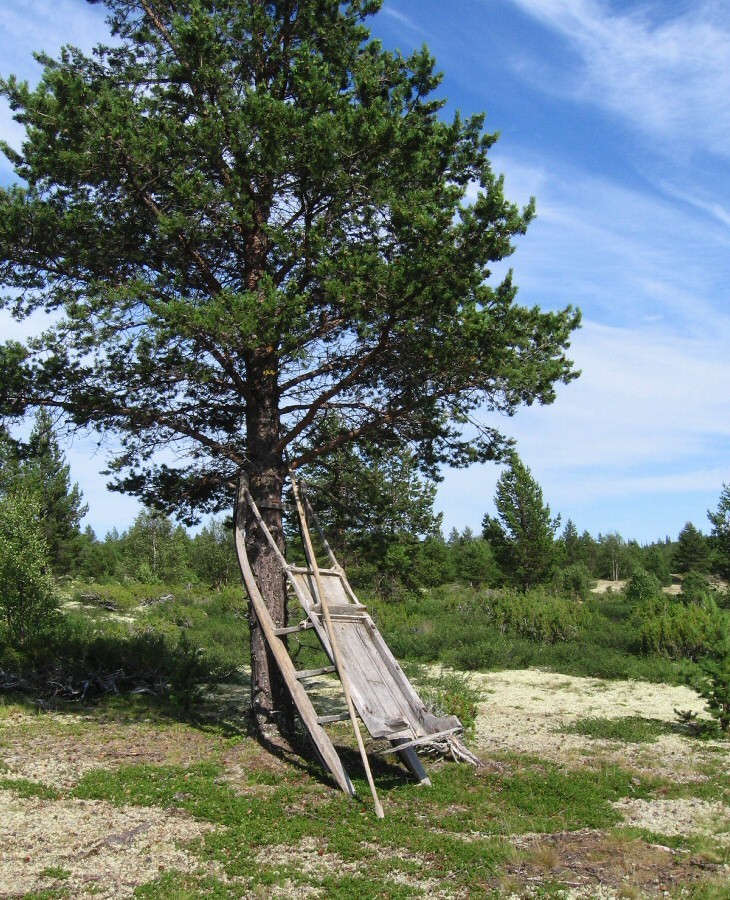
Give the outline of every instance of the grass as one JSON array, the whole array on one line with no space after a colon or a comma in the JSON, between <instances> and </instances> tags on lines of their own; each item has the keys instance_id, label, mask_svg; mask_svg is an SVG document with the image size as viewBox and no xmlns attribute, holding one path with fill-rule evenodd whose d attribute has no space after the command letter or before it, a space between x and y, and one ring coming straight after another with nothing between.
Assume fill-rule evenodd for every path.
<instances>
[{"instance_id":1,"label":"grass","mask_svg":"<svg viewBox=\"0 0 730 900\"><path fill-rule=\"evenodd\" d=\"M35 798L43 800L58 800L62 796L60 791L56 788L39 782L32 781L25 779L16 779L0 778L0 790L10 790L20 797L25 798Z\"/></svg>"},{"instance_id":2,"label":"grass","mask_svg":"<svg viewBox=\"0 0 730 900\"><path fill-rule=\"evenodd\" d=\"M630 743L649 743L654 742L663 735L682 732L681 726L661 720L645 718L637 716L611 718L591 717L583 718L562 727L560 731L567 734L576 734L595 739L612 740Z\"/></svg>"},{"instance_id":3,"label":"grass","mask_svg":"<svg viewBox=\"0 0 730 900\"><path fill-rule=\"evenodd\" d=\"M78 701L59 704L57 717L27 716L32 704L0 707L0 750L3 719L20 711L25 717L11 728L37 730L54 739L94 744L125 732L140 742L157 736L173 747L202 746L183 763L171 752L159 761L97 767L64 792L40 783L3 777L10 769L0 761L0 788L22 799L104 801L119 807L160 808L214 826L191 846L201 868L195 873L167 872L137 888L135 896L149 900L271 896L278 887L300 896L313 889L330 898L405 898L425 896L447 887L457 896L498 897L512 885L518 895L529 883L533 896L561 897L578 864L587 877L600 864L620 881L617 856L646 873L636 895L628 881L623 896L644 896L643 888L654 884L655 843L682 850L671 862L675 887L682 882L697 900L723 896L712 882L699 886L694 882L730 860L727 849L688 837L672 838L624 829L613 803L622 798L693 797L730 803L730 781L719 757L705 781L683 784L646 777L597 761L576 770L525 755L494 755L481 770L442 762L428 765L434 787L419 789L391 758L370 758L387 819L376 821L359 761L346 728L332 731L359 794L355 802L337 792L316 765L280 748L278 760L244 733L242 708L230 717L203 695L201 682L237 681L246 657L246 633L240 605L226 595L204 596L179 589L174 601L135 607L122 592L111 597L135 623L105 622L104 615L69 614L67 631L46 652L77 670L99 664L146 676L157 694L99 693L92 706ZM504 614L497 624L482 592L444 588L397 604L375 603L372 610L386 638L437 713L456 713L468 727L474 720L479 697L466 673L429 674L419 664L438 661L464 669L547 667L570 675L682 682L681 665L658 655L638 653L631 627L632 608L620 595L588 602L579 616L563 603L553 603L538 614L525 607L532 636L521 633L519 621ZM636 716L619 719L583 718L563 730L589 738L647 744L668 733L689 734L682 726ZM47 866L40 875L60 883L34 897L68 896L69 866ZM299 668L316 667L322 660L310 633L293 646ZM64 719L65 708L83 715ZM622 833L627 839L616 854Z\"/></svg>"},{"instance_id":4,"label":"grass","mask_svg":"<svg viewBox=\"0 0 730 900\"><path fill-rule=\"evenodd\" d=\"M329 898L406 898L427 896L448 886L454 896L499 897L507 884L536 886L535 896L561 896L579 854L585 854L586 872L595 866L583 848L571 845L592 834L600 843L595 853L604 867L613 865L612 836L623 832L613 802L624 797L647 799L670 796L677 787L667 780L643 778L638 785L631 772L611 764L573 770L525 754L496 755L483 770L444 762L428 764L434 787L419 789L400 766L380 758L370 758L387 819L376 821L354 745L343 743L347 730L339 729L333 735L358 792L355 802L334 789L316 768L282 750L278 761L251 738L206 733L206 758L189 765L138 764L92 769L66 792L34 783L5 779L0 788L28 798L105 801L119 807L158 808L208 823L214 827L190 847L201 865L195 874L167 871L137 889L135 896L155 900L205 897L267 897L280 888L299 896L314 888ZM137 707L117 701L90 709L82 719L90 751L110 728L125 734L125 722L137 728ZM697 859L695 873L723 865L730 857L721 847L710 848L717 855L710 860L708 843L675 837L671 843L684 851L677 858L689 870L691 859ZM668 844L669 838L625 831L631 836L623 855L642 856L657 841ZM186 747L197 726L149 724ZM29 718L25 727L42 734L48 721L56 737L64 731L63 716ZM42 876L68 882L73 863L43 869ZM78 718L67 723L68 734L77 740ZM709 785L682 785L684 792L710 790ZM514 844L521 834L530 842L525 846ZM237 759L237 775L230 770L230 758Z\"/></svg>"}]
</instances>

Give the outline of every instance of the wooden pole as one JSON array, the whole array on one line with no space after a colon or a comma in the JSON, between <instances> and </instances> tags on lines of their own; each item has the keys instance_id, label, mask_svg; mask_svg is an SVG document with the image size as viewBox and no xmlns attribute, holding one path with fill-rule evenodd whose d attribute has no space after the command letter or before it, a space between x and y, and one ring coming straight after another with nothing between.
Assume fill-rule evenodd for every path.
<instances>
[{"instance_id":1,"label":"wooden pole","mask_svg":"<svg viewBox=\"0 0 730 900\"><path fill-rule=\"evenodd\" d=\"M377 793L351 695L349 680L343 666L338 642L335 634L328 604L323 587L321 575L314 551L296 478L292 475L291 479L295 501L300 519L305 552L312 570L325 624L329 637L333 660L339 676L362 761L373 798L376 814L379 819L384 819L384 811Z\"/></svg>"}]
</instances>

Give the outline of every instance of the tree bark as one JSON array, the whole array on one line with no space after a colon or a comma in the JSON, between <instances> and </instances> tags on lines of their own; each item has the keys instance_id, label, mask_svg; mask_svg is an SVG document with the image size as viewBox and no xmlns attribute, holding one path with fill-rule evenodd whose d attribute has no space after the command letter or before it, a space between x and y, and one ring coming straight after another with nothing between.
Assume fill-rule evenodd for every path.
<instances>
[{"instance_id":1,"label":"tree bark","mask_svg":"<svg viewBox=\"0 0 730 900\"><path fill-rule=\"evenodd\" d=\"M278 396L276 385L276 363L272 356L262 354L254 358L249 370L249 382L252 386L253 401L249 403L247 419L247 447L249 490L282 555L285 551L282 515L282 495L286 469L282 455L273 452L279 437ZM251 709L256 727L261 731L272 725L285 732L291 724L291 702L287 691L254 612L250 609L251 671ZM247 552L255 578L276 627L285 627L287 623L287 605L286 580L276 556L253 517L249 514L246 529Z\"/></svg>"}]
</instances>

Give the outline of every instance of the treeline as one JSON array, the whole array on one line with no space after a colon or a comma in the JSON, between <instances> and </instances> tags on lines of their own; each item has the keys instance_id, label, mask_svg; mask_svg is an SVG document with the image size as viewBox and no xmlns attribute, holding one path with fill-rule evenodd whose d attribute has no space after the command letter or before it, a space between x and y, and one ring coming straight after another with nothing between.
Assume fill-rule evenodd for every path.
<instances>
[{"instance_id":1,"label":"treeline","mask_svg":"<svg viewBox=\"0 0 730 900\"><path fill-rule=\"evenodd\" d=\"M513 587L523 591L542 585L569 596L584 597L596 579L624 580L645 571L666 587L673 574L694 573L730 577L730 487L724 486L716 511L708 512L712 532L708 536L688 521L677 537L644 545L613 532L594 536L553 515L528 467L514 454L498 481L494 500L497 514L484 516L480 535L467 528L443 536L441 516L434 513L435 483L421 476L419 465L407 447L379 448L368 444L336 450L330 459L307 471L308 493L330 540L355 584L390 600L416 590L457 582L479 587ZM82 531L79 524L87 509L77 485L71 483L69 469L56 439L51 416L41 409L28 442L22 444L0 434L0 502L5 508L4 518L21 517L15 526L21 536L35 530L47 553L45 567L55 576L71 576L95 582L192 583L216 589L239 579L229 519L212 520L194 535L157 510L143 509L129 528L98 537L90 527ZM299 553L296 521L286 522L291 554Z\"/></svg>"},{"instance_id":2,"label":"treeline","mask_svg":"<svg viewBox=\"0 0 730 900\"><path fill-rule=\"evenodd\" d=\"M730 592L711 585L708 576L730 575L730 488L724 487L716 510L709 513L709 536L688 522L677 537L642 546L615 533L593 536L552 513L528 467L515 455L496 484L495 515L485 515L478 535L466 529L443 536L441 517L434 513L435 485L424 478L407 447L338 450L329 465L309 469L306 490L347 573L366 598L396 654L403 659L446 664L462 669L540 665L575 674L689 681L709 700L724 731L730 727ZM188 706L203 683L237 678L245 658L246 603L239 579L229 521L213 520L194 535L157 510L143 509L129 528L100 538L79 526L86 509L54 436L51 418L41 412L25 445L0 436L0 687L72 698L126 689L149 691ZM625 589L600 596L589 592L596 578L626 581ZM290 555L300 554L296 520L285 519ZM683 577L677 596L663 590L675 572ZM301 641L297 651L305 665L314 651ZM99 609L113 611L118 618L98 618Z\"/></svg>"}]
</instances>

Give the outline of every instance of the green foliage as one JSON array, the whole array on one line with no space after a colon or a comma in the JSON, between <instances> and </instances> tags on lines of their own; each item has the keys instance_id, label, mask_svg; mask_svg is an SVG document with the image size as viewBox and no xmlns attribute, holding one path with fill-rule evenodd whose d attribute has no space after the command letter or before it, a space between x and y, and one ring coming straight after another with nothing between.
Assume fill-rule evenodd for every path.
<instances>
[{"instance_id":1,"label":"green foliage","mask_svg":"<svg viewBox=\"0 0 730 900\"><path fill-rule=\"evenodd\" d=\"M468 733L475 725L481 695L474 687L467 674L447 669L441 669L436 672L420 669L414 675L418 685L419 694L431 712L439 716L456 715Z\"/></svg>"},{"instance_id":2,"label":"green foliage","mask_svg":"<svg viewBox=\"0 0 730 900\"><path fill-rule=\"evenodd\" d=\"M700 531L691 522L687 522L678 535L678 540L674 552L674 564L677 572L686 573L691 571L706 572L710 571L710 548L707 540Z\"/></svg>"},{"instance_id":3,"label":"green foliage","mask_svg":"<svg viewBox=\"0 0 730 900\"><path fill-rule=\"evenodd\" d=\"M459 581L471 584L477 587L484 585L497 585L500 580L500 572L491 545L485 540L478 537L471 540L463 540L456 545L453 552L453 569Z\"/></svg>"},{"instance_id":4,"label":"green foliage","mask_svg":"<svg viewBox=\"0 0 730 900\"><path fill-rule=\"evenodd\" d=\"M169 518L155 510L147 509L139 513L130 529L123 535L122 548L125 574L143 582L161 582L174 583L184 581L190 574L188 570L189 545L190 539L182 526L174 526Z\"/></svg>"},{"instance_id":5,"label":"green foliage","mask_svg":"<svg viewBox=\"0 0 730 900\"><path fill-rule=\"evenodd\" d=\"M726 618L718 629L708 653L699 663L698 672L689 675L690 684L704 697L711 712L716 718L720 728L725 734L730 733L730 624Z\"/></svg>"},{"instance_id":6,"label":"green foliage","mask_svg":"<svg viewBox=\"0 0 730 900\"><path fill-rule=\"evenodd\" d=\"M669 586L672 582L673 560L674 546L669 542L656 543L644 548L642 553L641 564L646 571L654 575L662 586Z\"/></svg>"},{"instance_id":7,"label":"green foliage","mask_svg":"<svg viewBox=\"0 0 730 900\"><path fill-rule=\"evenodd\" d=\"M557 559L557 548L555 544L555 534L559 525L559 517L553 519L548 505L544 504L541 488L533 478L529 468L523 464L517 455L513 453L508 467L498 479L495 501L503 537L495 535L495 523L486 516L484 524L484 535L487 540L492 539L495 543L494 550L501 568L510 580L524 590L548 580Z\"/></svg>"},{"instance_id":8,"label":"green foliage","mask_svg":"<svg viewBox=\"0 0 730 900\"><path fill-rule=\"evenodd\" d=\"M558 570L553 578L559 594L566 595L576 600L586 600L595 582L589 570L583 562L575 562Z\"/></svg>"},{"instance_id":9,"label":"green foliage","mask_svg":"<svg viewBox=\"0 0 730 900\"><path fill-rule=\"evenodd\" d=\"M419 445L425 467L493 458L506 443L492 427L466 431L470 413L482 408L509 414L524 402L552 403L556 384L576 377L565 353L580 316L570 308L555 313L517 305L511 277L490 284L491 264L508 257L534 214L507 201L487 156L496 136L483 132L484 116L444 118L434 61L425 47L406 58L370 39L365 23L377 3L309 0L291 4L234 2L159 4L152 13L125 0L106 0L114 46L96 48L92 57L67 48L56 61L42 56L43 74L35 89L8 76L0 89L27 133L20 153L5 147L19 183L0 191L0 276L8 305L19 319L40 308L63 312L41 338L0 347L0 414L17 416L35 401L61 400L76 423L118 433L123 440L111 470L120 488L186 518L229 505L231 476L241 470L283 474L285 449L294 463L310 463L350 441L374 437L386 448L400 441ZM342 425L324 444L312 439L335 409ZM156 464L154 450L174 444L178 465Z\"/></svg>"},{"instance_id":10,"label":"green foliage","mask_svg":"<svg viewBox=\"0 0 730 900\"><path fill-rule=\"evenodd\" d=\"M401 604L371 603L374 615L389 645L399 659L443 664L459 670L511 669L533 666L544 667L574 675L680 683L684 680L682 663L664 654L643 651L633 618L634 606L620 594L592 597L584 604L538 589L525 595L509 590L480 590L462 585L446 585L406 598Z\"/></svg>"},{"instance_id":11,"label":"green foliage","mask_svg":"<svg viewBox=\"0 0 730 900\"><path fill-rule=\"evenodd\" d=\"M0 449L2 469L0 476L0 497L3 493L24 491L33 493L39 505L39 521L47 547L52 568L56 574L67 574L75 569L82 539L78 524L89 508L82 503L82 496L78 485L70 483L70 470L56 438L53 419L42 407L37 413L28 443L17 442L13 445L5 438Z\"/></svg>"},{"instance_id":12,"label":"green foliage","mask_svg":"<svg viewBox=\"0 0 730 900\"><path fill-rule=\"evenodd\" d=\"M725 578L730 580L730 484L723 484L723 489L720 496L717 509L713 512L708 510L708 517L712 525L712 547L713 551L712 566L713 570Z\"/></svg>"},{"instance_id":13,"label":"green foliage","mask_svg":"<svg viewBox=\"0 0 730 900\"><path fill-rule=\"evenodd\" d=\"M723 623L723 615L714 604L709 607L687 605L665 597L655 597L640 604L633 613L631 621L636 633L639 646L643 652L662 654L677 660L686 658L696 660L706 657L716 642Z\"/></svg>"},{"instance_id":14,"label":"green foliage","mask_svg":"<svg viewBox=\"0 0 730 900\"><path fill-rule=\"evenodd\" d=\"M624 592L627 599L632 603L644 603L657 597L661 596L661 585L657 577L653 574L643 569L639 569L632 575L627 584Z\"/></svg>"},{"instance_id":15,"label":"green foliage","mask_svg":"<svg viewBox=\"0 0 730 900\"><path fill-rule=\"evenodd\" d=\"M596 553L596 573L597 577L616 581L631 575L633 569L632 562L632 555L629 545L619 533L610 533L605 535L598 534Z\"/></svg>"},{"instance_id":16,"label":"green foliage","mask_svg":"<svg viewBox=\"0 0 730 900\"><path fill-rule=\"evenodd\" d=\"M48 572L49 553L41 525L41 505L36 496L21 493L11 493L0 499L0 611L10 640L20 646L39 636L51 626L58 603L52 580Z\"/></svg>"},{"instance_id":17,"label":"green foliage","mask_svg":"<svg viewBox=\"0 0 730 900\"><path fill-rule=\"evenodd\" d=\"M581 718L560 729L565 733L583 735L594 739L615 740L630 743L647 743L655 742L660 736L677 731L677 727L658 719L649 719L638 716L615 718Z\"/></svg>"},{"instance_id":18,"label":"green foliage","mask_svg":"<svg viewBox=\"0 0 730 900\"><path fill-rule=\"evenodd\" d=\"M710 609L714 608L716 604L717 593L710 584L706 575L701 572L695 571L688 571L682 581L681 592L679 596L681 601L687 604L692 604Z\"/></svg>"},{"instance_id":19,"label":"green foliage","mask_svg":"<svg viewBox=\"0 0 730 900\"><path fill-rule=\"evenodd\" d=\"M188 565L190 570L201 583L217 588L221 588L231 583L236 584L240 583L240 574L235 554L232 528L222 521L214 519L197 534L191 541L188 552Z\"/></svg>"},{"instance_id":20,"label":"green foliage","mask_svg":"<svg viewBox=\"0 0 730 900\"><path fill-rule=\"evenodd\" d=\"M553 595L544 590L537 589L526 593L510 591L487 592L480 600L487 616L500 633L523 638L540 643L552 643L575 640L595 623L590 610L570 599Z\"/></svg>"}]
</instances>

